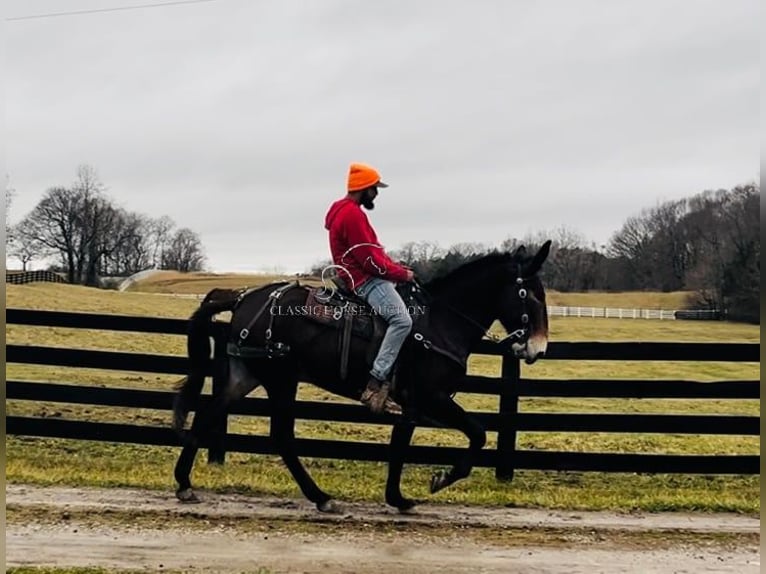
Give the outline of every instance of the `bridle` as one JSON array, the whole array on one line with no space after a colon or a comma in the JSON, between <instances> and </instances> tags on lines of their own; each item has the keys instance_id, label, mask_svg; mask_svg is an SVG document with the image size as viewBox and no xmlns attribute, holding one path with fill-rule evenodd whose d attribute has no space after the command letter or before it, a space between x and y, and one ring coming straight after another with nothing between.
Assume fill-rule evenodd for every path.
<instances>
[{"instance_id":1,"label":"bridle","mask_svg":"<svg viewBox=\"0 0 766 574\"><path fill-rule=\"evenodd\" d=\"M503 344L513 345L515 343L526 343L530 335L528 307L528 291L524 286L525 279L523 277L521 271L521 265L517 264L517 275L515 282L518 290L517 293L521 302L521 312L520 317L522 326L509 334L505 338L499 342Z\"/></svg>"},{"instance_id":2,"label":"bridle","mask_svg":"<svg viewBox=\"0 0 766 574\"><path fill-rule=\"evenodd\" d=\"M514 344L519 344L526 343L530 336L528 305L528 290L523 286L526 280L523 276L521 270L521 264L518 264L515 284L517 287L517 294L521 302L521 313L520 317L522 326L502 338L492 333L486 328L473 318L451 305L442 301L441 304L446 308L466 321L482 331L484 337L500 345L505 345L510 347ZM430 297L426 290L419 284L413 280L414 290L419 291ZM417 340L417 333L415 336Z\"/></svg>"}]
</instances>

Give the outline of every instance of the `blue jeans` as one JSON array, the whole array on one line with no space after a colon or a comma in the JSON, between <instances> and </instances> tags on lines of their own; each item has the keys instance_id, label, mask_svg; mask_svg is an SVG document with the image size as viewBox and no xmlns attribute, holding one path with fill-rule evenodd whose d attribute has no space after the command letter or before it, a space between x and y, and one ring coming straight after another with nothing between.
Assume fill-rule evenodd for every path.
<instances>
[{"instance_id":1,"label":"blue jeans","mask_svg":"<svg viewBox=\"0 0 766 574\"><path fill-rule=\"evenodd\" d=\"M412 319L404 302L396 290L393 282L376 277L371 277L357 289L357 293L389 324L370 372L372 376L382 381L388 380L395 361L404 342L412 328Z\"/></svg>"}]
</instances>

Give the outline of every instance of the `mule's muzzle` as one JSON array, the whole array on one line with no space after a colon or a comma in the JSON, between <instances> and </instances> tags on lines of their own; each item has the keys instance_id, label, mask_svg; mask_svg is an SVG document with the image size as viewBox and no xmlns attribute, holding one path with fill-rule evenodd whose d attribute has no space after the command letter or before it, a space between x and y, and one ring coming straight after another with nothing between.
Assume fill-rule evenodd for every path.
<instances>
[{"instance_id":1,"label":"mule's muzzle","mask_svg":"<svg viewBox=\"0 0 766 574\"><path fill-rule=\"evenodd\" d=\"M539 359L544 357L546 353L547 343L547 337L533 336L516 342L511 345L514 357L518 359L523 359L526 364L530 365L534 363Z\"/></svg>"},{"instance_id":2,"label":"mule's muzzle","mask_svg":"<svg viewBox=\"0 0 766 574\"><path fill-rule=\"evenodd\" d=\"M524 360L527 365L530 365L534 363L539 359L543 358L545 355L545 350L540 352L533 355L528 355L524 356Z\"/></svg>"}]
</instances>

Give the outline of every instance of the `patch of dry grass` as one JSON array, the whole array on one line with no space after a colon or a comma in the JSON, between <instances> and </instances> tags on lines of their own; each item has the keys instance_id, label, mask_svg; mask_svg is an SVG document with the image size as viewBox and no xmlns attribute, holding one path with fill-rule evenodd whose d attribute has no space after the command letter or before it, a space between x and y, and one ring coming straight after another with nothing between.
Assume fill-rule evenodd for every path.
<instances>
[{"instance_id":1,"label":"patch of dry grass","mask_svg":"<svg viewBox=\"0 0 766 574\"><path fill-rule=\"evenodd\" d=\"M546 292L548 304L556 306L589 307L626 308L651 309L683 309L688 307L688 298L694 294L688 291L668 292L604 292L594 291L583 293L565 293L550 290Z\"/></svg>"},{"instance_id":2,"label":"patch of dry grass","mask_svg":"<svg viewBox=\"0 0 766 574\"><path fill-rule=\"evenodd\" d=\"M6 284L6 308L15 308L128 315L176 318L188 318L200 302L196 299L179 298L161 295L105 290L90 287L44 283L33 283L25 285Z\"/></svg>"},{"instance_id":3,"label":"patch of dry grass","mask_svg":"<svg viewBox=\"0 0 766 574\"><path fill-rule=\"evenodd\" d=\"M191 294L204 294L215 288L225 288L236 289L248 287L258 287L270 283L284 281L291 281L297 278L292 275L218 273L205 273L201 272L189 273L182 273L175 271L159 271L144 278L128 287L127 292ZM317 283L316 279L308 278L300 278L301 283Z\"/></svg>"}]
</instances>

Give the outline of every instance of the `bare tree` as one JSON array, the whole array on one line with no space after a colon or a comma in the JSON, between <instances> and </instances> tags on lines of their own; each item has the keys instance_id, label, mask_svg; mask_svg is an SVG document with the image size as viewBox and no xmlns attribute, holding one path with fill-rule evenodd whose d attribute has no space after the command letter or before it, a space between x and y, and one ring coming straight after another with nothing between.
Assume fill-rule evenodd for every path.
<instances>
[{"instance_id":1,"label":"bare tree","mask_svg":"<svg viewBox=\"0 0 766 574\"><path fill-rule=\"evenodd\" d=\"M696 290L701 302L712 308L724 311L725 307L723 296L723 282L727 253L723 216L727 190L705 191L690 200L690 212L684 219L684 225L689 237L690 265L686 280L687 287Z\"/></svg>"},{"instance_id":2,"label":"bare tree","mask_svg":"<svg viewBox=\"0 0 766 574\"><path fill-rule=\"evenodd\" d=\"M175 225L171 219L166 216L159 217L161 218L149 220L148 225L148 243L150 258L150 266L154 268L160 268L164 259L164 252L169 249L173 236L173 230Z\"/></svg>"},{"instance_id":3,"label":"bare tree","mask_svg":"<svg viewBox=\"0 0 766 574\"><path fill-rule=\"evenodd\" d=\"M651 273L650 264L647 256L652 235L648 213L645 209L640 215L629 217L618 232L613 235L607 247L607 255L619 261L619 265L625 285L630 289L644 289L650 287Z\"/></svg>"},{"instance_id":4,"label":"bare tree","mask_svg":"<svg viewBox=\"0 0 766 574\"><path fill-rule=\"evenodd\" d=\"M78 248L79 236L79 227L78 214L81 208L80 197L72 190L62 187L56 187L48 190L41 201L37 205L22 221L19 226L23 228L31 240L37 241L46 247L53 253L57 254L67 274L67 280L71 283L78 283L80 278L77 274L79 252Z\"/></svg>"},{"instance_id":5,"label":"bare tree","mask_svg":"<svg viewBox=\"0 0 766 574\"><path fill-rule=\"evenodd\" d=\"M666 202L628 219L619 232L612 237L608 252L617 268L621 268L622 282L627 288L668 290L691 289L697 292L692 303L719 310L730 317L756 321L759 314L760 263L760 188L756 182L726 190L707 191L685 200Z\"/></svg>"},{"instance_id":6,"label":"bare tree","mask_svg":"<svg viewBox=\"0 0 766 574\"><path fill-rule=\"evenodd\" d=\"M152 247L150 238L151 228L151 221L148 217L135 213L121 212L119 226L121 239L109 252L104 258L104 265L103 270L104 274L115 276L126 276L152 267L151 254Z\"/></svg>"},{"instance_id":7,"label":"bare tree","mask_svg":"<svg viewBox=\"0 0 766 574\"><path fill-rule=\"evenodd\" d=\"M664 202L647 212L647 224L652 233L652 237L647 246L646 254L650 276L650 282L654 287L666 292L682 289L684 285L684 279L690 263L690 254L687 233L682 223L688 209L686 200Z\"/></svg>"},{"instance_id":8,"label":"bare tree","mask_svg":"<svg viewBox=\"0 0 766 574\"><path fill-rule=\"evenodd\" d=\"M512 252L522 244L522 241L514 237L508 237L500 243L500 250L506 252Z\"/></svg>"},{"instance_id":9,"label":"bare tree","mask_svg":"<svg viewBox=\"0 0 766 574\"><path fill-rule=\"evenodd\" d=\"M566 226L560 226L552 231L539 233L533 237L529 237L525 243L528 249L535 250L548 237L552 242L551 250L546 267L546 271L542 278L551 289L568 292L576 290L583 283L582 278L586 260L583 256L585 241L584 236L579 232Z\"/></svg>"},{"instance_id":10,"label":"bare tree","mask_svg":"<svg viewBox=\"0 0 766 574\"><path fill-rule=\"evenodd\" d=\"M85 165L78 167L76 180L71 188L59 187L49 189L35 208L27 215L19 226L25 232L24 257L31 257L38 246L42 246L51 253L58 256L70 282L97 286L104 273L128 274L162 262L156 260L165 249L174 248L175 265L198 268L204 259L199 239L188 229L172 238L168 235L174 224L166 217L153 221L115 206L105 193L105 188L92 167Z\"/></svg>"},{"instance_id":11,"label":"bare tree","mask_svg":"<svg viewBox=\"0 0 766 574\"><path fill-rule=\"evenodd\" d=\"M162 269L171 269L186 272L198 271L202 270L205 262L205 257L201 241L197 234L187 228L182 228L177 231L173 237L168 249L164 254Z\"/></svg>"},{"instance_id":12,"label":"bare tree","mask_svg":"<svg viewBox=\"0 0 766 574\"><path fill-rule=\"evenodd\" d=\"M6 176L5 201L6 244L6 245L10 243L13 237L13 231L9 218L10 213L10 209L15 191L9 184L9 180Z\"/></svg>"},{"instance_id":13,"label":"bare tree","mask_svg":"<svg viewBox=\"0 0 766 574\"><path fill-rule=\"evenodd\" d=\"M77 170L77 178L72 189L80 196L81 207L78 213L79 232L77 267L76 274L84 284L94 286L98 285L98 271L103 257L108 255L122 239L119 228L120 218L120 212L104 194L105 187L98 177L94 168L87 165L80 165Z\"/></svg>"},{"instance_id":14,"label":"bare tree","mask_svg":"<svg viewBox=\"0 0 766 574\"><path fill-rule=\"evenodd\" d=\"M443 255L444 251L437 242L427 241L413 241L405 243L402 247L392 252L392 257L400 260L408 265L431 260Z\"/></svg>"},{"instance_id":15,"label":"bare tree","mask_svg":"<svg viewBox=\"0 0 766 574\"><path fill-rule=\"evenodd\" d=\"M23 221L23 227L30 238L39 242L58 255L64 268L69 282L95 284L94 276L98 258L97 244L104 236L109 234L109 210L113 208L103 196L103 186L98 180L93 169L87 166L79 166L78 171L78 178L72 188L55 187L48 190L41 201Z\"/></svg>"},{"instance_id":16,"label":"bare tree","mask_svg":"<svg viewBox=\"0 0 766 574\"><path fill-rule=\"evenodd\" d=\"M32 261L43 259L52 253L51 249L40 241L34 234L29 232L25 227L25 220L11 228L12 234L12 239L8 245L8 254L16 258L21 262L23 271L27 271L28 266Z\"/></svg>"},{"instance_id":17,"label":"bare tree","mask_svg":"<svg viewBox=\"0 0 766 574\"><path fill-rule=\"evenodd\" d=\"M433 275L433 267L436 261L444 256L444 251L436 242L428 241L414 241L406 243L399 249L392 252L391 254L393 258L400 261L405 265L415 270L416 275L422 280Z\"/></svg>"},{"instance_id":18,"label":"bare tree","mask_svg":"<svg viewBox=\"0 0 766 574\"><path fill-rule=\"evenodd\" d=\"M597 252L593 246L588 246L587 241L581 232L566 225L563 225L551 230L543 230L527 234L521 239L509 237L499 244L502 251L512 252L522 245L529 251L535 251L548 240L552 240L551 251L545 267L541 272L541 277L549 289L563 291L597 289L605 273L600 263L605 257Z\"/></svg>"},{"instance_id":19,"label":"bare tree","mask_svg":"<svg viewBox=\"0 0 766 574\"><path fill-rule=\"evenodd\" d=\"M735 187L728 195L726 205L722 215L725 236L729 247L729 252L724 268L723 279L721 287L728 318L757 323L760 319L760 188L758 183L753 183Z\"/></svg>"}]
</instances>

